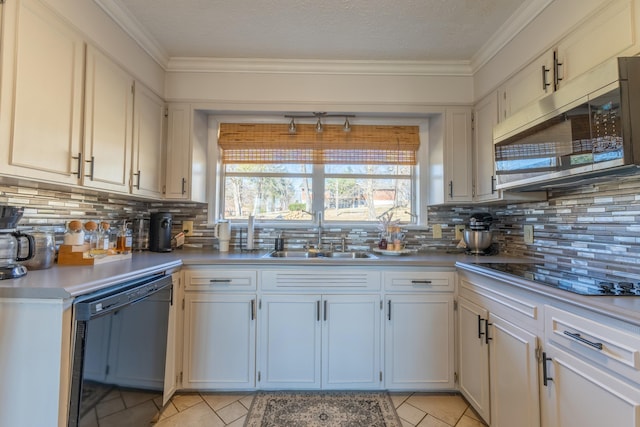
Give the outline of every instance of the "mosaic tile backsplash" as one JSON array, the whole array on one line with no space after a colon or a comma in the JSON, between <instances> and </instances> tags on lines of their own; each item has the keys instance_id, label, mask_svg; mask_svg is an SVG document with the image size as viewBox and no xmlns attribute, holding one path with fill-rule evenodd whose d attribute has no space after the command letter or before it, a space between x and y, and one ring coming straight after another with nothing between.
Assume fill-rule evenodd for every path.
<instances>
[{"instance_id":1,"label":"mosaic tile backsplash","mask_svg":"<svg viewBox=\"0 0 640 427\"><path fill-rule=\"evenodd\" d=\"M405 229L407 246L422 251L456 251L456 243L454 229L456 224L465 224L470 214L479 211L490 212L494 217L494 239L502 254L529 256L574 269L578 272L588 270L604 277L618 274L632 280L640 280L640 207L640 175L549 193L548 201L495 206L442 206L429 208L429 224L440 224L442 228L442 239L433 239L430 228ZM125 220L140 218L148 219L151 212L170 211L174 216L173 235L181 231L183 220L194 220L194 235L186 240L188 244L206 248L218 248L212 229L207 227L207 205L199 203L147 201L82 189L61 189L0 179L0 204L26 207L20 228L38 227L56 232L60 242L67 221L72 219L93 220L106 220L116 225ZM378 232L374 228L356 227L347 229L327 227L323 233L323 244L339 245L345 236L348 249L368 249L378 241ZM284 230L286 248L296 248L317 243L317 229L311 226ZM256 224L254 247L265 250L272 249L274 240L283 230L262 227ZM238 251L246 244L246 226L233 224L231 248ZM523 227L526 223L534 226L534 245L524 244Z\"/></svg>"}]
</instances>

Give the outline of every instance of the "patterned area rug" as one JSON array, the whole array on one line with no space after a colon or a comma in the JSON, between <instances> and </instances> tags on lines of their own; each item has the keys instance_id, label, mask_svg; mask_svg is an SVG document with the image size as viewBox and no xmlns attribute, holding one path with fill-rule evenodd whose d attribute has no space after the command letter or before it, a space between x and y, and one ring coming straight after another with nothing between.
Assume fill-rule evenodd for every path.
<instances>
[{"instance_id":1,"label":"patterned area rug","mask_svg":"<svg viewBox=\"0 0 640 427\"><path fill-rule=\"evenodd\" d=\"M295 392L276 391L278 392L258 392L255 396L245 423L245 427L390 427L401 427L401 423L398 417L388 392L317 392L313 391Z\"/></svg>"}]
</instances>

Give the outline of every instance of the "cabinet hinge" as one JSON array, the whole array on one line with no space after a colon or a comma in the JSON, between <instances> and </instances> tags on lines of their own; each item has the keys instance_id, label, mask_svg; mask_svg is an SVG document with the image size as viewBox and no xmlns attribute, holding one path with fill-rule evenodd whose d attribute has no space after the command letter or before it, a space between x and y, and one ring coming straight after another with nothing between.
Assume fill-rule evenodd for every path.
<instances>
[{"instance_id":1,"label":"cabinet hinge","mask_svg":"<svg viewBox=\"0 0 640 427\"><path fill-rule=\"evenodd\" d=\"M454 372L454 383L456 383L457 385L458 381L458 373L456 372Z\"/></svg>"},{"instance_id":2,"label":"cabinet hinge","mask_svg":"<svg viewBox=\"0 0 640 427\"><path fill-rule=\"evenodd\" d=\"M184 312L185 306L185 300L183 297L182 302L182 309Z\"/></svg>"},{"instance_id":3,"label":"cabinet hinge","mask_svg":"<svg viewBox=\"0 0 640 427\"><path fill-rule=\"evenodd\" d=\"M162 193L165 194L166 194L166 185L163 185L162 188Z\"/></svg>"},{"instance_id":4,"label":"cabinet hinge","mask_svg":"<svg viewBox=\"0 0 640 427\"><path fill-rule=\"evenodd\" d=\"M379 379L381 383L383 380L383 374L381 370L379 373Z\"/></svg>"},{"instance_id":5,"label":"cabinet hinge","mask_svg":"<svg viewBox=\"0 0 640 427\"><path fill-rule=\"evenodd\" d=\"M453 302L453 307L454 311L457 311L458 309L458 303L457 299L454 299Z\"/></svg>"},{"instance_id":6,"label":"cabinet hinge","mask_svg":"<svg viewBox=\"0 0 640 427\"><path fill-rule=\"evenodd\" d=\"M258 309L260 309L261 311L262 307L262 302L260 298L258 301Z\"/></svg>"},{"instance_id":7,"label":"cabinet hinge","mask_svg":"<svg viewBox=\"0 0 640 427\"><path fill-rule=\"evenodd\" d=\"M538 345L537 344L535 351L535 356L537 361L540 362L542 359L542 347Z\"/></svg>"},{"instance_id":8,"label":"cabinet hinge","mask_svg":"<svg viewBox=\"0 0 640 427\"><path fill-rule=\"evenodd\" d=\"M179 375L179 383L182 384L183 380L183 371L181 371Z\"/></svg>"},{"instance_id":9,"label":"cabinet hinge","mask_svg":"<svg viewBox=\"0 0 640 427\"><path fill-rule=\"evenodd\" d=\"M168 108L165 108L164 115L165 118L168 118Z\"/></svg>"}]
</instances>

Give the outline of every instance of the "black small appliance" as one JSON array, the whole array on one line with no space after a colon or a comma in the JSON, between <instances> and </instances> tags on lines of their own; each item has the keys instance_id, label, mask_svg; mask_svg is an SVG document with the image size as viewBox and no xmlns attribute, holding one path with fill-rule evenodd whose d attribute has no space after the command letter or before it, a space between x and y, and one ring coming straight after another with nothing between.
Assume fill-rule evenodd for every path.
<instances>
[{"instance_id":1,"label":"black small appliance","mask_svg":"<svg viewBox=\"0 0 640 427\"><path fill-rule=\"evenodd\" d=\"M149 237L149 250L155 252L171 252L171 236L172 214L167 212L159 212L150 214Z\"/></svg>"}]
</instances>

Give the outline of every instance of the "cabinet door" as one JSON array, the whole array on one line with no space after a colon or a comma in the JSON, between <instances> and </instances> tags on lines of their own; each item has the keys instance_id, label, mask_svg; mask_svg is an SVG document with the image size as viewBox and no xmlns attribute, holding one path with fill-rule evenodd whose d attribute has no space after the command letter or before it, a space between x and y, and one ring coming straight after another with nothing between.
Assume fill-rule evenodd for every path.
<instances>
[{"instance_id":1,"label":"cabinet door","mask_svg":"<svg viewBox=\"0 0 640 427\"><path fill-rule=\"evenodd\" d=\"M489 366L489 351L485 336L486 332L485 323L488 319L488 311L481 307L461 297L458 304L459 341L458 345L459 357L459 386L461 392L478 413L485 421L490 422Z\"/></svg>"},{"instance_id":2,"label":"cabinet door","mask_svg":"<svg viewBox=\"0 0 640 427\"><path fill-rule=\"evenodd\" d=\"M381 384L380 371L380 339L381 300L379 295L360 295L356 296L342 295L329 295L323 297L322 346L322 389L363 389L380 388Z\"/></svg>"},{"instance_id":3,"label":"cabinet door","mask_svg":"<svg viewBox=\"0 0 640 427\"><path fill-rule=\"evenodd\" d=\"M83 185L116 192L129 192L133 128L133 102L134 80L128 73L99 51L89 45L87 52L85 102L84 154L85 160Z\"/></svg>"},{"instance_id":4,"label":"cabinet door","mask_svg":"<svg viewBox=\"0 0 640 427\"><path fill-rule=\"evenodd\" d=\"M179 317L176 300L177 302L182 294L181 283L181 273L177 272L172 274L172 282L173 288L170 296L171 300L169 308L166 347L166 355L165 372L163 392L163 405L165 405L175 392L178 386L178 347L179 327Z\"/></svg>"},{"instance_id":5,"label":"cabinet door","mask_svg":"<svg viewBox=\"0 0 640 427\"><path fill-rule=\"evenodd\" d=\"M165 109L164 102L152 92L141 84L136 84L134 107L134 126L132 172L132 193L157 198L162 196L163 172L164 123Z\"/></svg>"},{"instance_id":6,"label":"cabinet door","mask_svg":"<svg viewBox=\"0 0 640 427\"><path fill-rule=\"evenodd\" d=\"M491 416L491 425L495 427L508 427L517 425L521 427L540 427L538 372L538 364L536 356L537 337L532 334L493 314L489 315L489 357Z\"/></svg>"},{"instance_id":7,"label":"cabinet door","mask_svg":"<svg viewBox=\"0 0 640 427\"><path fill-rule=\"evenodd\" d=\"M581 75L607 60L616 56L633 55L637 54L637 48L634 49L637 37L636 32L634 4L634 0L619 0L615 1L601 2L607 5L599 11L588 21L561 41L557 47L557 54L559 62L558 71L560 79L559 86L560 87L576 77Z\"/></svg>"},{"instance_id":8,"label":"cabinet door","mask_svg":"<svg viewBox=\"0 0 640 427\"><path fill-rule=\"evenodd\" d=\"M168 114L166 152L165 198L170 199L189 199L190 174L189 164L191 160L190 106L187 104L170 104L168 107Z\"/></svg>"},{"instance_id":9,"label":"cabinet door","mask_svg":"<svg viewBox=\"0 0 640 427\"><path fill-rule=\"evenodd\" d=\"M385 386L389 389L407 389L411 390L426 389L433 390L454 388L454 340L453 295L389 295L386 302L385 339Z\"/></svg>"},{"instance_id":10,"label":"cabinet door","mask_svg":"<svg viewBox=\"0 0 640 427\"><path fill-rule=\"evenodd\" d=\"M446 148L445 161L445 202L468 202L472 201L472 164L471 159L472 155L471 112L470 108L449 108L446 112L445 122L446 120L445 144Z\"/></svg>"},{"instance_id":11,"label":"cabinet door","mask_svg":"<svg viewBox=\"0 0 640 427\"><path fill-rule=\"evenodd\" d=\"M3 173L59 183L78 184L81 172L79 168L81 147L84 47L82 38L39 1L29 0L13 0L2 5L2 16L0 88L0 161Z\"/></svg>"},{"instance_id":12,"label":"cabinet door","mask_svg":"<svg viewBox=\"0 0 640 427\"><path fill-rule=\"evenodd\" d=\"M543 418L543 426L548 427L598 427L605 426L628 427L640 427L640 388L632 386L608 374L604 371L552 345L546 345L546 368L548 377L547 386L542 388Z\"/></svg>"},{"instance_id":13,"label":"cabinet door","mask_svg":"<svg viewBox=\"0 0 640 427\"><path fill-rule=\"evenodd\" d=\"M498 122L498 102L497 93L493 92L477 104L474 111L474 201L487 201L494 200L499 198L499 193L495 189L495 170L494 159L493 128Z\"/></svg>"},{"instance_id":14,"label":"cabinet door","mask_svg":"<svg viewBox=\"0 0 640 427\"><path fill-rule=\"evenodd\" d=\"M189 389L216 388L230 389L235 388L255 388L255 343L256 323L255 314L256 304L255 295L241 295L188 292L185 297L184 368L183 387Z\"/></svg>"},{"instance_id":15,"label":"cabinet door","mask_svg":"<svg viewBox=\"0 0 640 427\"><path fill-rule=\"evenodd\" d=\"M505 82L501 90L504 98L501 110L502 115L501 120L505 119L529 104L553 92L553 82L554 76L553 65L553 51L548 51L543 54L531 62L515 75Z\"/></svg>"},{"instance_id":16,"label":"cabinet door","mask_svg":"<svg viewBox=\"0 0 640 427\"><path fill-rule=\"evenodd\" d=\"M320 389L321 379L320 351L321 341L321 323L322 315L321 297L317 295L266 295L262 297L261 303L259 363L260 367L259 379L261 388Z\"/></svg>"}]
</instances>

